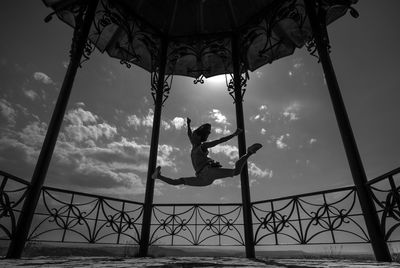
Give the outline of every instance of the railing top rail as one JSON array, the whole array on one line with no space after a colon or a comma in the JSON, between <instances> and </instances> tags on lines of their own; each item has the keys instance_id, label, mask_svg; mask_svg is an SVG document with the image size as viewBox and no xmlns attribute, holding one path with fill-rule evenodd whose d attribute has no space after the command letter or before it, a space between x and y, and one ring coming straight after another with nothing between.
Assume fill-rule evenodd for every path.
<instances>
[{"instance_id":1,"label":"railing top rail","mask_svg":"<svg viewBox=\"0 0 400 268\"><path fill-rule=\"evenodd\" d=\"M152 205L154 206L152 207L173 206L242 206L242 203L157 203Z\"/></svg>"},{"instance_id":2,"label":"railing top rail","mask_svg":"<svg viewBox=\"0 0 400 268\"><path fill-rule=\"evenodd\" d=\"M13 180L26 185L30 185L30 182L27 181L23 179L17 177L1 170L0 171L0 176L5 177L6 177Z\"/></svg>"},{"instance_id":3,"label":"railing top rail","mask_svg":"<svg viewBox=\"0 0 400 268\"><path fill-rule=\"evenodd\" d=\"M343 191L350 190L354 190L355 188L355 186L347 186L345 187L337 188L335 189L325 190L314 192L297 195L288 196L284 197L277 198L265 200L256 201L251 203L252 205L269 202L273 202L280 201L288 199L298 198L316 195L322 194L326 194L330 193Z\"/></svg>"},{"instance_id":4,"label":"railing top rail","mask_svg":"<svg viewBox=\"0 0 400 268\"><path fill-rule=\"evenodd\" d=\"M386 178L393 175L400 173L400 167L398 168L397 168L384 174L377 177L367 182L368 185L370 185L378 182L385 179Z\"/></svg>"},{"instance_id":5,"label":"railing top rail","mask_svg":"<svg viewBox=\"0 0 400 268\"><path fill-rule=\"evenodd\" d=\"M44 185L43 190L57 191L55 192L67 193L72 194L79 195L96 198L101 199L128 203L140 205L144 205L143 203L130 200L126 200L118 198L102 196L100 195L93 194L82 192L75 191L71 190L67 190L51 187L45 186Z\"/></svg>"}]
</instances>

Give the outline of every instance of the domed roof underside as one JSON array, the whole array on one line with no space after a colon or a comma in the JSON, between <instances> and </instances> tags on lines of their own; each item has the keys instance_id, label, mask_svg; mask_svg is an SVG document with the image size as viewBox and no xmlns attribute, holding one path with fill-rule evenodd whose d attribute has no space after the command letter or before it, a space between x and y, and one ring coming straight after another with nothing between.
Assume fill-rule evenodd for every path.
<instances>
[{"instance_id":1,"label":"domed roof underside","mask_svg":"<svg viewBox=\"0 0 400 268\"><path fill-rule=\"evenodd\" d=\"M292 54L296 48L300 48L312 39L312 35L303 0L99 0L94 21L90 30L89 39L101 52L106 52L112 57L118 58L127 65L137 65L151 72L157 68L160 48L163 39L168 41L166 74L182 75L196 78L202 75L206 77L233 72L231 52L231 42L233 33L238 33L240 37L242 72L249 70L253 71L263 65ZM75 28L80 8L87 1L77 0L43 0L46 5L54 9L60 19ZM326 14L326 23L329 24L345 14L355 0L321 0L321 8Z\"/></svg>"}]
</instances>

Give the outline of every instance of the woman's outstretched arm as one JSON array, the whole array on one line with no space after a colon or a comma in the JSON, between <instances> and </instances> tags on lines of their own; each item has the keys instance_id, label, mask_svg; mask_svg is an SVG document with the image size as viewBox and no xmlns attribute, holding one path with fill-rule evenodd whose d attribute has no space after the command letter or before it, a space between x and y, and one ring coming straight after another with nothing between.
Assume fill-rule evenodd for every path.
<instances>
[{"instance_id":1,"label":"woman's outstretched arm","mask_svg":"<svg viewBox=\"0 0 400 268\"><path fill-rule=\"evenodd\" d=\"M190 124L191 124L191 119L189 118L187 118L187 134L189 138L189 139L193 145L192 138L192 132Z\"/></svg>"},{"instance_id":2,"label":"woman's outstretched arm","mask_svg":"<svg viewBox=\"0 0 400 268\"><path fill-rule=\"evenodd\" d=\"M203 148L210 148L215 146L219 144L227 141L238 135L244 131L241 129L237 129L233 134L229 135L213 141L205 142L202 145Z\"/></svg>"}]
</instances>

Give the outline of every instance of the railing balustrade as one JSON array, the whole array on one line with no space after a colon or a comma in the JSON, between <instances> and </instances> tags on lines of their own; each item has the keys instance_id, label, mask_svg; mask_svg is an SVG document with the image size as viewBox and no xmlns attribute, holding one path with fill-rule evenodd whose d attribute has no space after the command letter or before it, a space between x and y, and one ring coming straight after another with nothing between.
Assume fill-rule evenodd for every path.
<instances>
[{"instance_id":1,"label":"railing balustrade","mask_svg":"<svg viewBox=\"0 0 400 268\"><path fill-rule=\"evenodd\" d=\"M346 244L370 243L354 186L255 202L252 203L254 242L256 246L283 245ZM29 241L46 242L112 244L139 244L143 210L143 203L49 187L43 187L29 237ZM209 204L153 204L150 243L152 245L185 246L244 246L244 227L242 213L242 204ZM368 182L370 192L373 197L384 233L387 242L400 242L400 193L400 167ZM10 240L14 232L23 201L30 184L26 181L0 170L0 240Z\"/></svg>"}]
</instances>

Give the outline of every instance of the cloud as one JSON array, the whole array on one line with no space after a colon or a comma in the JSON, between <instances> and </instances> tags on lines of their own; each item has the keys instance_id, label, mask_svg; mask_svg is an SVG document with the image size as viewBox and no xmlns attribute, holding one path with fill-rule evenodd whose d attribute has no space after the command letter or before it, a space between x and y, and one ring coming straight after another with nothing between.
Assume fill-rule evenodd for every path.
<instances>
[{"instance_id":1,"label":"cloud","mask_svg":"<svg viewBox=\"0 0 400 268\"><path fill-rule=\"evenodd\" d=\"M51 78L47 75L45 73L39 72L35 72L33 75L33 77L34 79L43 83L47 85L53 84L53 85L55 84Z\"/></svg>"},{"instance_id":2,"label":"cloud","mask_svg":"<svg viewBox=\"0 0 400 268\"><path fill-rule=\"evenodd\" d=\"M127 126L133 126L136 130L141 124L141 120L138 116L134 114L135 115L131 115L127 117Z\"/></svg>"},{"instance_id":3,"label":"cloud","mask_svg":"<svg viewBox=\"0 0 400 268\"><path fill-rule=\"evenodd\" d=\"M216 127L217 128L214 128L215 133L225 135L227 135L231 133L232 132L228 129L226 128L228 127L224 126L224 129Z\"/></svg>"},{"instance_id":4,"label":"cloud","mask_svg":"<svg viewBox=\"0 0 400 268\"><path fill-rule=\"evenodd\" d=\"M17 114L11 103L10 103L6 100L2 98L0 100L0 114L3 119L8 123L8 125L14 126L16 122L16 118Z\"/></svg>"},{"instance_id":5,"label":"cloud","mask_svg":"<svg viewBox=\"0 0 400 268\"><path fill-rule=\"evenodd\" d=\"M283 135L282 135L276 140L276 144L278 149L284 149L288 147L288 145L282 141L284 140L284 139L289 137L291 135L288 133Z\"/></svg>"},{"instance_id":6,"label":"cloud","mask_svg":"<svg viewBox=\"0 0 400 268\"><path fill-rule=\"evenodd\" d=\"M260 132L261 135L265 135L267 131L265 130L267 129L262 128Z\"/></svg>"},{"instance_id":7,"label":"cloud","mask_svg":"<svg viewBox=\"0 0 400 268\"><path fill-rule=\"evenodd\" d=\"M154 110L150 108L148 111L147 115L140 117L134 114L132 115L127 116L127 118L126 122L127 126L133 126L136 130L141 126L149 128L153 126ZM164 130L168 130L171 129L171 124L165 120L161 120L161 126Z\"/></svg>"},{"instance_id":8,"label":"cloud","mask_svg":"<svg viewBox=\"0 0 400 268\"><path fill-rule=\"evenodd\" d=\"M254 122L259 120L265 123L270 115L269 110L267 106L268 105L262 104L258 109L259 113L254 115L250 116L250 121Z\"/></svg>"},{"instance_id":9,"label":"cloud","mask_svg":"<svg viewBox=\"0 0 400 268\"><path fill-rule=\"evenodd\" d=\"M317 139L313 138L312 137L309 141L309 143L310 145L316 143L317 141Z\"/></svg>"},{"instance_id":10,"label":"cloud","mask_svg":"<svg viewBox=\"0 0 400 268\"><path fill-rule=\"evenodd\" d=\"M172 121L171 119L171 123L175 128L175 129L179 130L183 127L185 122L184 118L180 117L175 117Z\"/></svg>"},{"instance_id":11,"label":"cloud","mask_svg":"<svg viewBox=\"0 0 400 268\"><path fill-rule=\"evenodd\" d=\"M221 111L217 109L213 109L213 110L209 112L209 115L212 120L213 118L215 122L221 124L225 125L229 125L231 124L227 121L227 117L220 112Z\"/></svg>"},{"instance_id":12,"label":"cloud","mask_svg":"<svg viewBox=\"0 0 400 268\"><path fill-rule=\"evenodd\" d=\"M6 152L16 151L20 153L23 160L30 164L36 163L39 153L43 143L47 128L47 124L42 122L36 121L35 122L31 122L23 128L20 132L10 131L5 132L0 139L0 152L2 152L0 155Z\"/></svg>"},{"instance_id":13,"label":"cloud","mask_svg":"<svg viewBox=\"0 0 400 268\"><path fill-rule=\"evenodd\" d=\"M256 77L260 79L263 75L263 72L259 71L256 71L255 73Z\"/></svg>"},{"instance_id":14,"label":"cloud","mask_svg":"<svg viewBox=\"0 0 400 268\"><path fill-rule=\"evenodd\" d=\"M231 159L231 160L236 159L240 156L239 155L238 149L236 146L226 145L220 145L220 144L216 146L211 148L210 147L211 152L215 154L221 153L225 155Z\"/></svg>"},{"instance_id":15,"label":"cloud","mask_svg":"<svg viewBox=\"0 0 400 268\"><path fill-rule=\"evenodd\" d=\"M65 128L65 134L71 139L76 142L79 142L91 140L97 141L99 138L103 137L107 139L113 138L117 133L116 127L112 126L105 122L99 123L97 122L99 118L95 115L89 111L87 111L82 108L78 108L69 111L65 117L68 124Z\"/></svg>"},{"instance_id":16,"label":"cloud","mask_svg":"<svg viewBox=\"0 0 400 268\"><path fill-rule=\"evenodd\" d=\"M297 58L293 59L293 68L295 69L299 69L304 66L303 59L301 58Z\"/></svg>"},{"instance_id":17,"label":"cloud","mask_svg":"<svg viewBox=\"0 0 400 268\"><path fill-rule=\"evenodd\" d=\"M285 107L283 112L282 115L290 121L299 120L298 113L300 109L300 104L296 102L294 102L289 105L290 106Z\"/></svg>"},{"instance_id":18,"label":"cloud","mask_svg":"<svg viewBox=\"0 0 400 268\"><path fill-rule=\"evenodd\" d=\"M253 176L263 178L272 178L273 174L273 171L268 169L265 169L263 170L260 168L254 163L249 161L248 165L249 169L249 173Z\"/></svg>"},{"instance_id":19,"label":"cloud","mask_svg":"<svg viewBox=\"0 0 400 268\"><path fill-rule=\"evenodd\" d=\"M35 91L31 90L24 89L23 91L24 95L33 101L38 97L38 95Z\"/></svg>"}]
</instances>

